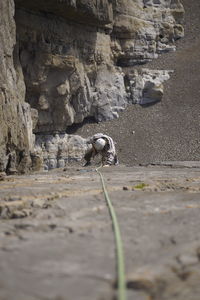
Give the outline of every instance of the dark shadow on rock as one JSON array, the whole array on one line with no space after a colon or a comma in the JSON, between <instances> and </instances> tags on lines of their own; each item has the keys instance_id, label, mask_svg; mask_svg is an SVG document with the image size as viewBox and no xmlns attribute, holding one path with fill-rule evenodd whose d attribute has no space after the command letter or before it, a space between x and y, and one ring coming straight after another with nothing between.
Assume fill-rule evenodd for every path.
<instances>
[{"instance_id":1,"label":"dark shadow on rock","mask_svg":"<svg viewBox=\"0 0 200 300\"><path fill-rule=\"evenodd\" d=\"M161 100L159 101L150 102L145 104L141 104L139 105L143 108L147 108L155 105L159 103Z\"/></svg>"},{"instance_id":2,"label":"dark shadow on rock","mask_svg":"<svg viewBox=\"0 0 200 300\"><path fill-rule=\"evenodd\" d=\"M94 117L89 117L85 118L83 122L76 124L70 125L72 126L67 127L66 133L69 134L75 134L77 130L83 126L84 125L88 124L92 124L97 123L97 122Z\"/></svg>"}]
</instances>

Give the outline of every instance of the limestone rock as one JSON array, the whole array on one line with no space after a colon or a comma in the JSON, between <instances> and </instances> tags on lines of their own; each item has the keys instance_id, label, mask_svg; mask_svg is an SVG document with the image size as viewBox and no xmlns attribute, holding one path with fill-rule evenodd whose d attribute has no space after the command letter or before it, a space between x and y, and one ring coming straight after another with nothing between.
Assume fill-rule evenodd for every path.
<instances>
[{"instance_id":1,"label":"limestone rock","mask_svg":"<svg viewBox=\"0 0 200 300\"><path fill-rule=\"evenodd\" d=\"M43 11L51 13L64 18L68 20L75 21L79 20L80 23L87 23L91 25L95 25L104 26L112 22L112 13L113 15L112 6L112 1L104 0L96 0L98 1L90 0L86 0L88 1L82 0L48 0L44 3L38 0L33 1L27 0L15 0L16 5L20 7L24 7L34 11Z\"/></svg>"},{"instance_id":2,"label":"limestone rock","mask_svg":"<svg viewBox=\"0 0 200 300\"><path fill-rule=\"evenodd\" d=\"M40 110L48 110L49 108L49 104L47 100L44 95L41 95L38 100L38 105L39 103Z\"/></svg>"},{"instance_id":3,"label":"limestone rock","mask_svg":"<svg viewBox=\"0 0 200 300\"><path fill-rule=\"evenodd\" d=\"M127 96L124 85L124 74L119 67L119 69L110 68L106 69L104 67L98 71L96 82L96 91L94 95L94 101L91 108L92 113L95 117L97 121L103 121L112 119L118 117L118 112L122 111L127 105Z\"/></svg>"},{"instance_id":4,"label":"limestone rock","mask_svg":"<svg viewBox=\"0 0 200 300\"><path fill-rule=\"evenodd\" d=\"M159 71L133 69L134 66L158 57L163 52L175 50L175 40L183 36L184 32L182 24L184 10L179 0L170 1L162 0L121 0L117 1L107 0L79 0L64 0L32 1L28 0L0 1L2 15L0 43L0 57L2 63L0 69L0 123L1 127L0 144L0 171L11 169L31 169L30 152L36 169L41 168L40 154L35 153L33 129L35 134L40 134L39 140L45 144L42 155L46 161L46 168L52 168L65 165L67 161L80 158L84 150L84 143L80 138L69 136L65 134L67 127L75 123L81 123L87 118L93 118L98 122L117 118L120 112L130 103L146 104L161 100L163 92L163 82L169 78L169 72L165 70ZM59 157L54 135L55 131L59 133L58 143L62 150ZM15 167L8 167L11 163L11 154L14 150L16 154ZM14 20L14 1L16 7Z\"/></svg>"},{"instance_id":5,"label":"limestone rock","mask_svg":"<svg viewBox=\"0 0 200 300\"><path fill-rule=\"evenodd\" d=\"M118 117L118 113L126 107L128 103L141 103L141 88L135 88L134 95L130 96L128 89L134 90L126 85L123 68L147 62L152 59L157 58L160 53L167 51L175 50L174 41L184 35L182 21L184 10L179 0L172 1L158 1L126 0L114 1L103 0L93 1L46 1L45 5L38 1L31 1L15 0L17 9L16 11L17 39L20 52L20 62L22 66L27 91L26 100L34 108L38 110L38 121L34 133L50 133L54 131L65 132L67 127L75 123L81 123L85 118L94 117L97 122L108 120ZM148 103L150 98L159 101L162 95L162 86L146 81L143 98Z\"/></svg>"},{"instance_id":6,"label":"limestone rock","mask_svg":"<svg viewBox=\"0 0 200 300\"><path fill-rule=\"evenodd\" d=\"M69 83L67 80L66 82L58 86L57 89L59 95L64 95L69 94L70 90Z\"/></svg>"},{"instance_id":7,"label":"limestone rock","mask_svg":"<svg viewBox=\"0 0 200 300\"><path fill-rule=\"evenodd\" d=\"M36 141L35 151L34 156L37 161L37 169L43 169L47 170L57 168L63 168L71 162L80 161L83 157L87 148L86 140L77 135L59 134L53 135L38 135ZM36 161L33 165L36 166Z\"/></svg>"},{"instance_id":8,"label":"limestone rock","mask_svg":"<svg viewBox=\"0 0 200 300\"><path fill-rule=\"evenodd\" d=\"M146 296L154 299L165 300L175 299L180 300L186 299L197 300L199 296L200 289L197 283L200 277L199 266L199 261L197 251L197 245L190 245L191 249L181 249L183 253L179 254L175 257L167 262L162 266L159 264L155 267L149 265L138 270L134 273L127 276L127 285L128 289L133 290L138 290L146 293Z\"/></svg>"},{"instance_id":9,"label":"limestone rock","mask_svg":"<svg viewBox=\"0 0 200 300\"><path fill-rule=\"evenodd\" d=\"M35 109L31 108L31 112L32 126L34 130L36 126L38 121L38 111Z\"/></svg>"},{"instance_id":10,"label":"limestone rock","mask_svg":"<svg viewBox=\"0 0 200 300\"><path fill-rule=\"evenodd\" d=\"M174 71L166 70L157 70L141 69L139 70L134 70L134 72L127 77L130 96L132 103L135 103L143 105L153 103L159 101L161 101L163 94L163 82L169 79L170 75L169 74Z\"/></svg>"},{"instance_id":11,"label":"limestone rock","mask_svg":"<svg viewBox=\"0 0 200 300\"><path fill-rule=\"evenodd\" d=\"M156 1L142 1L120 0L114 8L113 43L112 48L117 64L121 66L131 66L140 63L144 63L154 58L157 58L159 53L167 51L175 50L174 40L175 40L183 36L184 32L183 28L181 24L183 18L184 10L182 5L179 0L171 1L160 0Z\"/></svg>"},{"instance_id":12,"label":"limestone rock","mask_svg":"<svg viewBox=\"0 0 200 300\"><path fill-rule=\"evenodd\" d=\"M1 34L0 37L0 62L1 60L0 69L0 126L1 130L0 135L0 171L7 171L11 173L16 172L20 161L20 153L24 150L28 152L34 147L34 137L32 133L32 128L31 109L29 104L25 102L25 88L21 66L18 59L18 47L14 50L16 35L14 17L14 2L11 0L6 1L0 1L1 20L0 29ZM15 64L13 63L13 59L15 59Z\"/></svg>"}]
</instances>

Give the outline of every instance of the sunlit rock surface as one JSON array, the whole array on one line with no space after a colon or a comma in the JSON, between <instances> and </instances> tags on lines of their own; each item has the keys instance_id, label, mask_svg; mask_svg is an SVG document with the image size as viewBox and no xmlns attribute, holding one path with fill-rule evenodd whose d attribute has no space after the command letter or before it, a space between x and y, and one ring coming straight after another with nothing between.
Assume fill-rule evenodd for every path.
<instances>
[{"instance_id":1,"label":"sunlit rock surface","mask_svg":"<svg viewBox=\"0 0 200 300\"><path fill-rule=\"evenodd\" d=\"M86 140L77 135L59 134L53 135L38 135L36 139L35 148L35 157L36 159L35 170L39 170L41 169L48 170L56 168L62 168L66 167L69 163L73 162L78 161L80 162L84 155L88 147L86 143Z\"/></svg>"},{"instance_id":2,"label":"sunlit rock surface","mask_svg":"<svg viewBox=\"0 0 200 300\"><path fill-rule=\"evenodd\" d=\"M127 77L128 83L129 96L133 104L134 103L135 103L143 105L158 102L156 101L161 101L163 94L164 89L163 84L163 82L169 79L170 75L173 71L167 70L155 70L145 69L141 69L139 70L134 70L132 74L131 75L131 71Z\"/></svg>"},{"instance_id":3,"label":"sunlit rock surface","mask_svg":"<svg viewBox=\"0 0 200 300\"><path fill-rule=\"evenodd\" d=\"M92 1L63 1L49 0L44 3L40 1L9 0L0 2L2 14L1 31L1 76L0 80L1 92L1 102L0 121L2 133L0 137L1 169L15 171L21 162L20 171L24 168L31 168L33 164L28 157L35 161L33 150L34 146L34 138L32 131L36 134L52 134L56 132L63 134L69 126L83 122L87 117L99 122L118 118L120 112L124 110L129 103L145 104L160 101L163 94L162 78L159 84L157 78L161 76L156 74L156 80L151 70L137 71L137 65L145 63L157 57L161 53L175 50L175 40L183 36L184 32L182 25L184 10L179 0L169 1L144 1L140 0L128 1L123 0L117 1L104 0ZM165 70L159 72L165 74Z\"/></svg>"},{"instance_id":4,"label":"sunlit rock surface","mask_svg":"<svg viewBox=\"0 0 200 300\"><path fill-rule=\"evenodd\" d=\"M126 107L130 99L124 82L125 74L123 68L137 65L158 57L158 54L167 51L175 50L174 40L183 36L183 28L181 24L184 11L179 1L126 1L47 1L45 5L37 1L24 1L16 0L16 7L17 39L20 51L20 59L24 74L27 90L26 99L39 113L39 118L35 132L50 132L54 130L65 131L66 127L76 123L80 123L87 117L93 117L98 121L108 120L118 117L118 113ZM134 102L141 103L144 102L139 98ZM136 99L138 91L132 96Z\"/></svg>"},{"instance_id":5,"label":"sunlit rock surface","mask_svg":"<svg viewBox=\"0 0 200 300\"><path fill-rule=\"evenodd\" d=\"M14 19L14 5L13 1L9 0L7 1L0 1L1 20L0 29L0 62L1 60L0 69L0 171L6 171L10 173L15 173L20 165L28 154L34 147L34 137L32 133L33 126L31 114L37 114L36 110L32 110L29 104L25 102L25 88L24 79L20 63L18 57L18 50L15 46L16 40L16 29Z\"/></svg>"}]
</instances>

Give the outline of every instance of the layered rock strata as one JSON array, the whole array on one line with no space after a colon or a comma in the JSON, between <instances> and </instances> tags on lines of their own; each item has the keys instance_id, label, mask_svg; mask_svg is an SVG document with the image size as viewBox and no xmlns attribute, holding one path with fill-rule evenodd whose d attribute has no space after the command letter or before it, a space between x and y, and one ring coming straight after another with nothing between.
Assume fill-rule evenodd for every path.
<instances>
[{"instance_id":1,"label":"layered rock strata","mask_svg":"<svg viewBox=\"0 0 200 300\"><path fill-rule=\"evenodd\" d=\"M49 0L44 3L40 1L15 0L15 18L17 30L16 34L13 17L14 13L14 2L10 0L5 3L1 0L1 11L4 17L1 26L1 59L3 63L1 67L1 106L0 121L2 125L1 144L2 170L8 169L10 164L18 166L23 155L27 158L21 166L27 165L28 157L33 148L34 141L32 130L37 134L51 134L65 134L67 127L77 123L81 123L87 118L92 118L99 122L117 118L120 111L124 110L129 103L145 104L160 101L163 93L163 81L169 78L167 71L159 71L137 70L137 66L157 57L160 53L175 50L174 41L183 36L182 22L184 11L179 0L148 0L120 0L116 1L106 0L89 1L63 0ZM15 34L17 38L17 43L15 47L13 64L13 53L15 42ZM32 160L38 160L34 155Z\"/></svg>"},{"instance_id":2,"label":"layered rock strata","mask_svg":"<svg viewBox=\"0 0 200 300\"><path fill-rule=\"evenodd\" d=\"M35 132L45 132L49 133L56 130L64 133L67 127L75 123L81 123L86 117L93 117L98 121L102 121L112 119L118 116L119 111L123 110L130 102L139 102L143 104L143 100L134 100L137 96L127 92L127 80L125 86L125 72L123 68L147 62L152 59L157 57L159 53L175 49L174 41L183 36L183 28L181 24L183 13L183 8L179 1L143 1L139 0L129 1L49 1L44 5L37 1L28 1L16 0L17 11L16 12L17 36L20 52L20 59L24 74L27 90L26 99L39 113L39 120Z\"/></svg>"},{"instance_id":3,"label":"layered rock strata","mask_svg":"<svg viewBox=\"0 0 200 300\"><path fill-rule=\"evenodd\" d=\"M48 170L56 168L62 168L66 167L69 163L81 160L89 146L86 144L86 140L77 135L59 134L58 133L54 135L48 134L50 135L38 135L36 139L34 161L34 169L36 170L41 169Z\"/></svg>"},{"instance_id":4,"label":"layered rock strata","mask_svg":"<svg viewBox=\"0 0 200 300\"><path fill-rule=\"evenodd\" d=\"M5 1L1 0L0 3L1 21L0 28L0 62L1 60L0 69L0 172L5 170L9 173L17 172L17 169L24 168L24 162L28 160L29 153L34 147L34 137L32 133L33 127L32 119L31 115L37 115L37 111L32 110L29 104L25 100L25 88L23 75L18 58L18 48L14 48L16 41L15 23L13 18L14 14L14 4L12 0Z\"/></svg>"},{"instance_id":5,"label":"layered rock strata","mask_svg":"<svg viewBox=\"0 0 200 300\"><path fill-rule=\"evenodd\" d=\"M171 70L154 70L144 69L145 68L138 70L134 70L127 75L126 80L128 80L129 85L128 83L127 92L129 93L129 97L132 99L132 103L144 105L154 103L158 101L161 101L163 94L164 87L163 86L163 82L169 79L170 75L170 73L174 72Z\"/></svg>"}]
</instances>

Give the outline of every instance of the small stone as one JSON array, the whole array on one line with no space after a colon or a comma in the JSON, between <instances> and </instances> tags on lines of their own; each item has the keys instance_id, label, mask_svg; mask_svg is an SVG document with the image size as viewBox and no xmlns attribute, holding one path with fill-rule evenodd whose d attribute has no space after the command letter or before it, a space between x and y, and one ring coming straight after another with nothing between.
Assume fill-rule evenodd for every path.
<instances>
[{"instance_id":1,"label":"small stone","mask_svg":"<svg viewBox=\"0 0 200 300\"><path fill-rule=\"evenodd\" d=\"M57 165L58 168L64 168L65 166L65 160L63 159L59 159Z\"/></svg>"},{"instance_id":2,"label":"small stone","mask_svg":"<svg viewBox=\"0 0 200 300\"><path fill-rule=\"evenodd\" d=\"M174 237L170 237L170 242L175 245L176 243L177 245L177 243Z\"/></svg>"},{"instance_id":3,"label":"small stone","mask_svg":"<svg viewBox=\"0 0 200 300\"><path fill-rule=\"evenodd\" d=\"M49 228L53 230L58 226L55 224L49 224Z\"/></svg>"},{"instance_id":4,"label":"small stone","mask_svg":"<svg viewBox=\"0 0 200 300\"><path fill-rule=\"evenodd\" d=\"M198 247L197 250L197 256L200 262L200 247Z\"/></svg>"},{"instance_id":5,"label":"small stone","mask_svg":"<svg viewBox=\"0 0 200 300\"><path fill-rule=\"evenodd\" d=\"M5 207L1 208L0 206L0 219L9 219L11 215L10 211L8 207Z\"/></svg>"},{"instance_id":6,"label":"small stone","mask_svg":"<svg viewBox=\"0 0 200 300\"><path fill-rule=\"evenodd\" d=\"M62 84L57 87L57 91L59 95L63 95L68 94L70 90L69 83L67 80L66 82Z\"/></svg>"},{"instance_id":7,"label":"small stone","mask_svg":"<svg viewBox=\"0 0 200 300\"><path fill-rule=\"evenodd\" d=\"M41 95L39 98L38 103L41 110L47 110L49 108L49 104L48 101L44 95Z\"/></svg>"},{"instance_id":8,"label":"small stone","mask_svg":"<svg viewBox=\"0 0 200 300\"><path fill-rule=\"evenodd\" d=\"M41 199L34 199L34 200L31 204L32 207L37 208L43 208L44 204L45 204L45 200Z\"/></svg>"},{"instance_id":9,"label":"small stone","mask_svg":"<svg viewBox=\"0 0 200 300\"><path fill-rule=\"evenodd\" d=\"M17 210L13 212L11 218L11 219L20 218L24 218L26 216L24 212L19 210Z\"/></svg>"},{"instance_id":10,"label":"small stone","mask_svg":"<svg viewBox=\"0 0 200 300\"><path fill-rule=\"evenodd\" d=\"M184 255L179 255L177 258L177 260L180 264L184 266L193 265L197 264L199 262L198 257L198 256L190 254L182 254Z\"/></svg>"},{"instance_id":11,"label":"small stone","mask_svg":"<svg viewBox=\"0 0 200 300\"><path fill-rule=\"evenodd\" d=\"M127 191L129 189L127 188L129 187L125 186L124 185L123 190Z\"/></svg>"},{"instance_id":12,"label":"small stone","mask_svg":"<svg viewBox=\"0 0 200 300\"><path fill-rule=\"evenodd\" d=\"M18 172L16 168L9 168L7 173L10 175L16 175Z\"/></svg>"},{"instance_id":13,"label":"small stone","mask_svg":"<svg viewBox=\"0 0 200 300\"><path fill-rule=\"evenodd\" d=\"M0 172L0 181L4 181L6 178L6 173L4 172Z\"/></svg>"},{"instance_id":14,"label":"small stone","mask_svg":"<svg viewBox=\"0 0 200 300\"><path fill-rule=\"evenodd\" d=\"M11 202L16 201L20 201L22 198L19 196L11 196L7 198L6 201Z\"/></svg>"}]
</instances>

